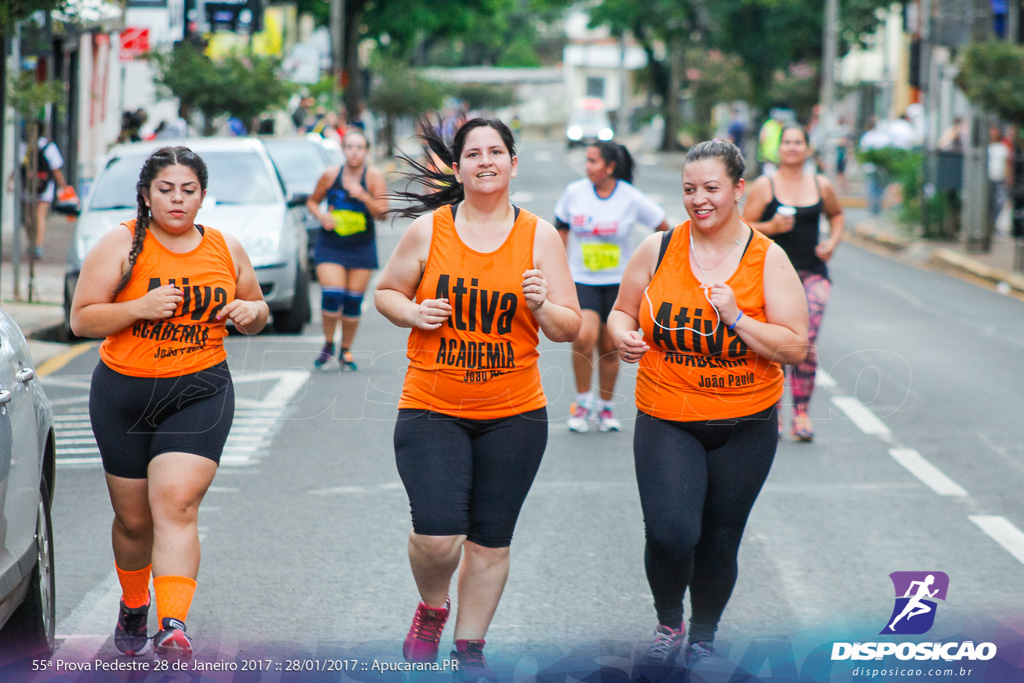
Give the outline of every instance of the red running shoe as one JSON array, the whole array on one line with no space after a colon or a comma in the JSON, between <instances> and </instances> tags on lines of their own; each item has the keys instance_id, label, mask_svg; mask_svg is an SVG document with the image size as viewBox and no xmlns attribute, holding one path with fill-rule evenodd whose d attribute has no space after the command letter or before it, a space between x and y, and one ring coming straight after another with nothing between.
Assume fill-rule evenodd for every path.
<instances>
[{"instance_id":1,"label":"red running shoe","mask_svg":"<svg viewBox=\"0 0 1024 683\"><path fill-rule=\"evenodd\" d=\"M403 656L407 662L436 662L441 635L450 612L450 597L443 607L438 608L430 607L424 603L420 602L415 613L412 624L403 644Z\"/></svg>"}]
</instances>

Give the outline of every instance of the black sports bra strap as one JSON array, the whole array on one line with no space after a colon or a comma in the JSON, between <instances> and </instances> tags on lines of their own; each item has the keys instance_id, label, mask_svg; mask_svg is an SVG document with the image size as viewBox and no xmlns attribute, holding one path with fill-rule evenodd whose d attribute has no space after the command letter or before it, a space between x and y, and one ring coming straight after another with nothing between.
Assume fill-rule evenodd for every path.
<instances>
[{"instance_id":1,"label":"black sports bra strap","mask_svg":"<svg viewBox=\"0 0 1024 683\"><path fill-rule=\"evenodd\" d=\"M205 235L205 227L199 224L195 224L196 229L197 229L201 236Z\"/></svg>"},{"instance_id":2,"label":"black sports bra strap","mask_svg":"<svg viewBox=\"0 0 1024 683\"><path fill-rule=\"evenodd\" d=\"M674 231L674 227L663 233L662 239L659 250L655 272L658 269L666 253Z\"/></svg>"}]
</instances>

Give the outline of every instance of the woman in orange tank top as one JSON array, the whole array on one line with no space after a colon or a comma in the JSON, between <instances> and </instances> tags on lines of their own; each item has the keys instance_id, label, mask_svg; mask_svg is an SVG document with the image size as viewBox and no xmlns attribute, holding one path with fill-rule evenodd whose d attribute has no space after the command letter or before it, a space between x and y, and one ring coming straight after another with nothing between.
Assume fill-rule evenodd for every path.
<instances>
[{"instance_id":1,"label":"woman in orange tank top","mask_svg":"<svg viewBox=\"0 0 1024 683\"><path fill-rule=\"evenodd\" d=\"M233 391L223 343L228 319L243 333L255 334L264 327L269 313L250 261L236 238L194 223L207 188L207 170L202 158L183 146L153 151L142 167L137 186L138 217L108 232L87 255L72 303L71 324L76 335L105 338L90 389L90 417L103 462L114 518L112 533L114 557L123 595L113 641L121 655L140 655L148 645L149 582L152 574L160 631L152 638L155 652L164 659L190 660L193 648L184 626L195 589L200 555L197 521L198 507L214 477L233 416Z\"/></svg>"},{"instance_id":2,"label":"woman in orange tank top","mask_svg":"<svg viewBox=\"0 0 1024 683\"><path fill-rule=\"evenodd\" d=\"M718 140L697 144L688 151L683 172L684 203L691 220L666 233L649 236L630 258L608 326L624 361L639 364L636 394L638 412L634 440L634 456L646 534L645 565L658 619L655 636L641 663L642 675L657 680L670 673L684 640L682 596L690 589L691 612L684 666L699 670L714 653L713 642L718 623L736 582L738 549L747 517L768 474L777 446L775 405L784 387L780 363L797 363L808 353L807 310L800 280L782 249L740 220L738 204L744 189L742 153L730 142Z\"/></svg>"},{"instance_id":3,"label":"woman in orange tank top","mask_svg":"<svg viewBox=\"0 0 1024 683\"><path fill-rule=\"evenodd\" d=\"M499 120L471 119L457 131L450 150L435 131L422 136L453 176L407 159L433 194L400 193L417 204L399 215L417 216L396 247L378 283L374 301L379 311L398 327L411 328L408 347L409 365L394 434L397 466L410 499L413 527L409 542L410 563L421 597L402 654L409 662L434 662L450 607L449 590L452 573L459 569L459 604L452 655L459 664L457 676L464 680L495 680L483 656L484 638L507 579L512 531L546 446L547 419L537 363L538 328L552 341L572 341L580 327L580 312L561 239L552 225L509 203L509 185L517 170L513 135Z\"/></svg>"}]
</instances>

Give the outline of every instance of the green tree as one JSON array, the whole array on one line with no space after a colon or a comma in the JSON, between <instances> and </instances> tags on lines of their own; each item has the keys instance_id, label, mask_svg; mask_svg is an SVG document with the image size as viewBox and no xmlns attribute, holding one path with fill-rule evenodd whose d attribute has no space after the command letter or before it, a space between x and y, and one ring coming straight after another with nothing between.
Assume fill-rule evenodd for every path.
<instances>
[{"instance_id":1,"label":"green tree","mask_svg":"<svg viewBox=\"0 0 1024 683\"><path fill-rule=\"evenodd\" d=\"M971 44L962 51L960 58L960 72L957 78L957 84L971 101L983 108L996 113L1004 120L1024 126L1024 46L998 41Z\"/></svg>"},{"instance_id":2,"label":"green tree","mask_svg":"<svg viewBox=\"0 0 1024 683\"><path fill-rule=\"evenodd\" d=\"M15 26L18 22L37 11L44 11L48 12L61 9L67 4L67 0L3 0L0 4L0 38L13 34Z\"/></svg>"},{"instance_id":3,"label":"green tree","mask_svg":"<svg viewBox=\"0 0 1024 683\"><path fill-rule=\"evenodd\" d=\"M739 56L749 76L753 104L766 109L772 102L775 75L781 71L785 75L790 64L802 61L819 71L823 37L823 4L801 0L649 0L640 4L634 0L604 0L590 9L591 25L608 27L616 35L629 30L647 53L653 87L662 100L662 114L666 122L663 150L676 146L674 135L679 127L679 94L688 85L686 48L718 49L725 53ZM892 6L892 0L840 0L840 53L845 54L851 46L866 39L880 23L882 10ZM659 57L658 42L667 48L663 57ZM794 93L775 93L783 97Z\"/></svg>"},{"instance_id":4,"label":"green tree","mask_svg":"<svg viewBox=\"0 0 1024 683\"><path fill-rule=\"evenodd\" d=\"M441 106L444 98L444 89L435 82L424 79L401 63L388 62L381 64L378 70L380 81L375 87L369 99L370 108L385 115L384 135L387 155L393 154L394 146L394 123L397 118L403 116L418 117Z\"/></svg>"},{"instance_id":5,"label":"green tree","mask_svg":"<svg viewBox=\"0 0 1024 683\"><path fill-rule=\"evenodd\" d=\"M737 54L743 59L754 87L754 104L763 109L773 105L773 87L778 72L787 73L790 64L804 62L819 72L823 45L824 3L801 0L718 0L713 8L719 19L714 42L723 50ZM892 7L892 0L839 0L839 55L846 54L853 45L864 44L881 22L882 11Z\"/></svg>"},{"instance_id":6,"label":"green tree","mask_svg":"<svg viewBox=\"0 0 1024 683\"><path fill-rule=\"evenodd\" d=\"M189 44L182 43L169 53L152 53L149 57L156 65L157 73L155 81L162 96L176 97L188 112L197 110L204 115L205 133L211 133L213 119L224 114L238 117L252 129L256 118L267 111L284 107L292 91L292 86L280 78L280 59L275 57L263 57L250 54L232 54L221 60L214 61Z\"/></svg>"}]
</instances>

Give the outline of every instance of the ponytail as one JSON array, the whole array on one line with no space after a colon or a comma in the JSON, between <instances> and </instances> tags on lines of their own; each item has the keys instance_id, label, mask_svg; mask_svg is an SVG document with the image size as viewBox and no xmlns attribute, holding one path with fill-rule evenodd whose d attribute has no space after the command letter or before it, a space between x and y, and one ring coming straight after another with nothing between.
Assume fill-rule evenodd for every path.
<instances>
[{"instance_id":1,"label":"ponytail","mask_svg":"<svg viewBox=\"0 0 1024 683\"><path fill-rule=\"evenodd\" d=\"M441 164L440 168L418 162L404 154L398 157L413 169L402 174L409 179L406 190L389 193L389 199L412 203L406 207L389 210L388 215L413 218L441 207L463 201L465 197L464 186L459 183L451 170L460 157L469 133L478 127L490 127L497 131L511 156L515 156L514 135L504 123L496 119L475 118L466 122L458 130L449 144L440 131L440 126L426 119L420 120L424 132L416 137L423 142L428 155L433 154ZM414 182L426 187L427 192L417 193L408 189Z\"/></svg>"},{"instance_id":2,"label":"ponytail","mask_svg":"<svg viewBox=\"0 0 1024 683\"><path fill-rule=\"evenodd\" d=\"M625 146L612 141L598 141L590 145L598 150L605 164L614 164L613 177L629 183L633 183L635 164L633 157Z\"/></svg>"}]
</instances>

